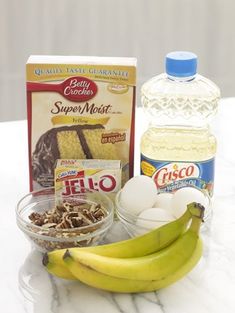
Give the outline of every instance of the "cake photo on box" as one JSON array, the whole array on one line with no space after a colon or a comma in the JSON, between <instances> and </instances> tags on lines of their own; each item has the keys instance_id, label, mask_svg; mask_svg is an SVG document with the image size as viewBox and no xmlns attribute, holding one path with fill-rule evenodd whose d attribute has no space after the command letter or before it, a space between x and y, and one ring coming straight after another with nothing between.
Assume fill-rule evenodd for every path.
<instances>
[{"instance_id":1,"label":"cake photo on box","mask_svg":"<svg viewBox=\"0 0 235 313\"><path fill-rule=\"evenodd\" d=\"M55 164L57 159L104 159L115 160L119 158L117 149L115 144L109 143L102 144L102 135L105 134L103 125L96 124L98 125L76 125L53 128L48 131L39 138L34 151L32 160L33 174L33 180L35 181L43 187L51 186L54 178L54 172Z\"/></svg>"}]
</instances>

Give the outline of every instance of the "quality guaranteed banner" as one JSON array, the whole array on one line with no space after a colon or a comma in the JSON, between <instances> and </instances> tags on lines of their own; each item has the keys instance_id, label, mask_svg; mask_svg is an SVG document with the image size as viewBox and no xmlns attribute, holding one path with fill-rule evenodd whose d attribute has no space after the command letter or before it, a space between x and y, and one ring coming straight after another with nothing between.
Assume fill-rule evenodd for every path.
<instances>
[{"instance_id":1,"label":"quality guaranteed banner","mask_svg":"<svg viewBox=\"0 0 235 313\"><path fill-rule=\"evenodd\" d=\"M112 65L81 64L33 64L27 63L27 80L32 82L55 81L60 81L72 76L78 76L87 77L90 79L111 82L120 83L124 83L131 86L135 86L136 82L136 66Z\"/></svg>"}]
</instances>

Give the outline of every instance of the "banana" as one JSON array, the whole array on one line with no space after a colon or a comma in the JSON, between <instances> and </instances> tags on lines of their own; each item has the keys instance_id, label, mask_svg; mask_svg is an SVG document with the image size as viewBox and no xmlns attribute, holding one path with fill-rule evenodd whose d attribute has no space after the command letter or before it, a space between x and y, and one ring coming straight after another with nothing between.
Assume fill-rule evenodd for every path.
<instances>
[{"instance_id":1,"label":"banana","mask_svg":"<svg viewBox=\"0 0 235 313\"><path fill-rule=\"evenodd\" d=\"M71 272L77 279L86 284L93 287L105 290L114 292L127 293L148 292L161 289L166 287L174 283L183 277L191 271L201 258L202 254L203 246L200 238L197 243L196 247L192 255L186 262L183 266L178 269L173 273L159 280L132 280L114 277L106 275L91 269L90 268L79 263L72 258L67 258L66 264Z\"/></svg>"},{"instance_id":2,"label":"banana","mask_svg":"<svg viewBox=\"0 0 235 313\"><path fill-rule=\"evenodd\" d=\"M104 245L90 247L80 248L71 248L70 251L77 250L83 250L104 256L109 256L121 258L129 258L142 256L147 255L160 250L168 246L174 241L183 233L192 217L191 206L186 211L181 217L174 221L164 225L149 232L143 235L137 237L122 241ZM63 259L66 249L60 249L48 253L44 255L43 260L43 264L51 274L66 279L74 279L74 278L64 265Z\"/></svg>"},{"instance_id":3,"label":"banana","mask_svg":"<svg viewBox=\"0 0 235 313\"><path fill-rule=\"evenodd\" d=\"M198 235L201 223L201 219L196 216L192 216L192 222L189 228L186 232L170 245L163 249L154 253L145 256L132 258L116 258L103 256L82 250L75 249L71 251L69 249L64 256L64 262L68 258L72 258L83 265L102 273L108 275L120 278L142 280L156 280L161 279L176 271L179 268L190 258L194 251L198 241L199 236Z\"/></svg>"}]
</instances>

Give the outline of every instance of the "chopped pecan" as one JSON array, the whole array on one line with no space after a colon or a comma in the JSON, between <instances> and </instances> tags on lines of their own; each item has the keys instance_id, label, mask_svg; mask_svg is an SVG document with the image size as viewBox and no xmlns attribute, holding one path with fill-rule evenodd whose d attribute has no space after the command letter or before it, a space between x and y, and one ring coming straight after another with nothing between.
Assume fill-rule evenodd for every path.
<instances>
[{"instance_id":1,"label":"chopped pecan","mask_svg":"<svg viewBox=\"0 0 235 313\"><path fill-rule=\"evenodd\" d=\"M35 221L41 218L41 214L37 213L38 212L34 212L29 215L29 219L34 222Z\"/></svg>"},{"instance_id":2,"label":"chopped pecan","mask_svg":"<svg viewBox=\"0 0 235 313\"><path fill-rule=\"evenodd\" d=\"M97 209L99 210L96 210L93 214L95 218L99 220L103 218L104 216L104 211L100 208Z\"/></svg>"},{"instance_id":3,"label":"chopped pecan","mask_svg":"<svg viewBox=\"0 0 235 313\"><path fill-rule=\"evenodd\" d=\"M65 220L64 220L56 226L56 229L65 229L70 228L70 224Z\"/></svg>"},{"instance_id":4,"label":"chopped pecan","mask_svg":"<svg viewBox=\"0 0 235 313\"><path fill-rule=\"evenodd\" d=\"M81 227L83 223L82 218L80 217L72 217L71 220L72 224L74 228L79 227Z\"/></svg>"},{"instance_id":5,"label":"chopped pecan","mask_svg":"<svg viewBox=\"0 0 235 313\"><path fill-rule=\"evenodd\" d=\"M45 228L55 228L57 224L55 223L47 223L42 226Z\"/></svg>"},{"instance_id":6,"label":"chopped pecan","mask_svg":"<svg viewBox=\"0 0 235 313\"><path fill-rule=\"evenodd\" d=\"M38 218L38 219L34 221L34 224L37 226L42 226L44 223L44 219L42 218Z\"/></svg>"}]
</instances>

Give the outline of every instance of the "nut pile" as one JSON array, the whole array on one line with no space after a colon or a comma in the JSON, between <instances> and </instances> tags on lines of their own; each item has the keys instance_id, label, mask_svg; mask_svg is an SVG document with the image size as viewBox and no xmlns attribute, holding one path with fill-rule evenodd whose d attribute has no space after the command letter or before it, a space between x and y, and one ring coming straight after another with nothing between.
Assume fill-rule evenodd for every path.
<instances>
[{"instance_id":1,"label":"nut pile","mask_svg":"<svg viewBox=\"0 0 235 313\"><path fill-rule=\"evenodd\" d=\"M100 204L95 204L83 203L75 205L71 203L66 202L61 205L57 206L52 210L47 211L43 213L32 212L29 216L29 218L33 224L37 226L41 226L45 228L50 228L63 229L81 227L90 225L96 223L102 219L106 216L106 211L102 208Z\"/></svg>"},{"instance_id":2,"label":"nut pile","mask_svg":"<svg viewBox=\"0 0 235 313\"><path fill-rule=\"evenodd\" d=\"M49 250L72 247L75 246L85 246L91 243L91 240L95 240L95 238L89 240L85 240L76 242L72 237L70 241L66 240L71 237L84 236L82 235L88 234L94 231L99 227L96 223L100 221L107 216L107 212L100 204L82 203L70 203L66 202L61 204L50 210L40 213L34 212L29 215L29 218L32 224L32 229L34 232L39 234L57 238L65 238L65 241L49 241L41 239L31 238L44 249ZM35 227L34 229L33 225L42 227L39 229ZM84 229L81 229L85 226L88 226ZM64 231L62 230L68 230L68 232Z\"/></svg>"}]
</instances>

